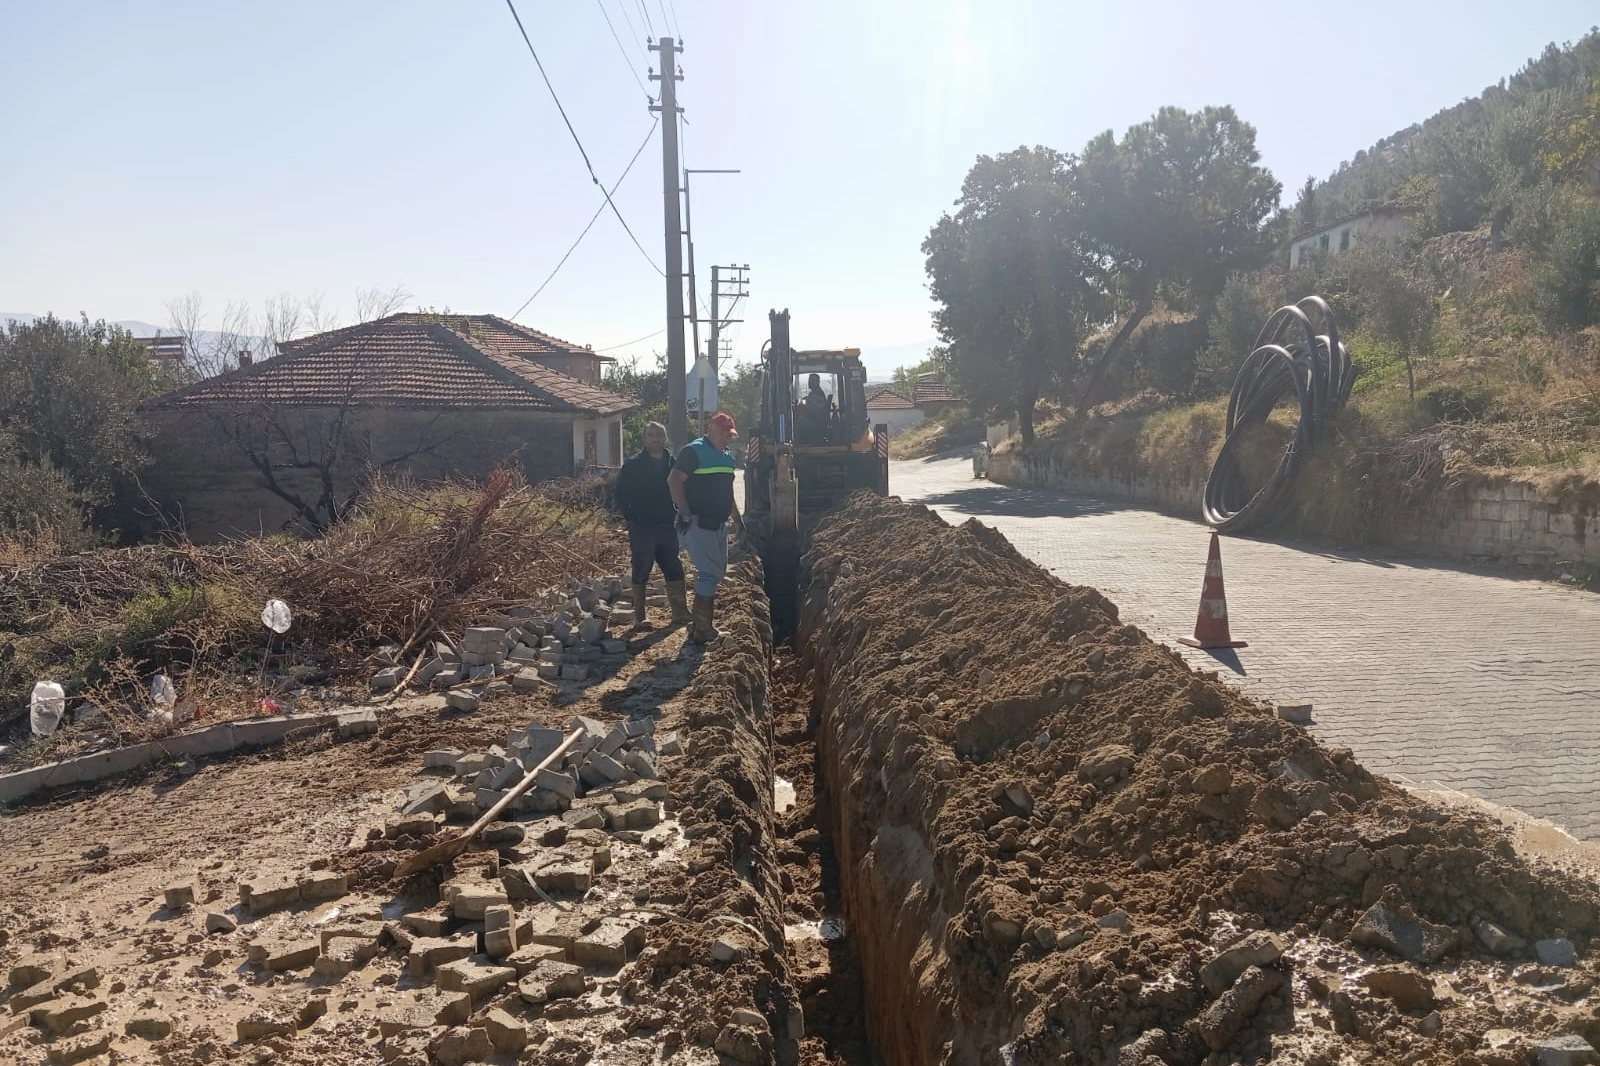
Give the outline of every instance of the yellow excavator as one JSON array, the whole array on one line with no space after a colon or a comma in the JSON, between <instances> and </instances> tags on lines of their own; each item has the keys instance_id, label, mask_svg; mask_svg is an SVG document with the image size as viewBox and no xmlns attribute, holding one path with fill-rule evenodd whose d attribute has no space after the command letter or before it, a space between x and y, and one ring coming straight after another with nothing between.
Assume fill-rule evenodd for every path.
<instances>
[{"instance_id":1,"label":"yellow excavator","mask_svg":"<svg viewBox=\"0 0 1600 1066\"><path fill-rule=\"evenodd\" d=\"M788 310L770 312L771 337L762 354L761 406L758 421L747 440L745 476L745 521L763 535L801 534L816 518L861 488L888 495L888 426L872 426L866 407L866 374L858 349L794 350L790 343Z\"/></svg>"},{"instance_id":2,"label":"yellow excavator","mask_svg":"<svg viewBox=\"0 0 1600 1066\"><path fill-rule=\"evenodd\" d=\"M761 403L758 421L749 434L746 453L744 519L746 532L762 554L776 640L786 640L795 623L800 558L807 534L820 516L861 488L888 495L888 425L871 426L866 404L866 374L858 349L794 350L790 344L789 311L769 312L771 336L762 353Z\"/></svg>"}]
</instances>

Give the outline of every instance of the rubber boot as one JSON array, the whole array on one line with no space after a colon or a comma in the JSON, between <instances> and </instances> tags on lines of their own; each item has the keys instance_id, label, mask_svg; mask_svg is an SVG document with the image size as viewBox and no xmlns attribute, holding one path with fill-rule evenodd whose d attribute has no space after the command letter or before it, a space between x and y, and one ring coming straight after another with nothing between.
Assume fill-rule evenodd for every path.
<instances>
[{"instance_id":1,"label":"rubber boot","mask_svg":"<svg viewBox=\"0 0 1600 1066\"><path fill-rule=\"evenodd\" d=\"M667 596L671 610L671 621L675 626L691 622L691 614L688 606L686 582L681 580L665 582Z\"/></svg>"},{"instance_id":2,"label":"rubber boot","mask_svg":"<svg viewBox=\"0 0 1600 1066\"><path fill-rule=\"evenodd\" d=\"M720 637L720 632L714 628L714 597L704 597L697 595L694 604L694 619L688 638L691 642L703 644L711 643Z\"/></svg>"},{"instance_id":3,"label":"rubber boot","mask_svg":"<svg viewBox=\"0 0 1600 1066\"><path fill-rule=\"evenodd\" d=\"M642 583L634 583L631 587L634 618L633 631L646 631L654 628L648 620L647 615L647 585Z\"/></svg>"}]
</instances>

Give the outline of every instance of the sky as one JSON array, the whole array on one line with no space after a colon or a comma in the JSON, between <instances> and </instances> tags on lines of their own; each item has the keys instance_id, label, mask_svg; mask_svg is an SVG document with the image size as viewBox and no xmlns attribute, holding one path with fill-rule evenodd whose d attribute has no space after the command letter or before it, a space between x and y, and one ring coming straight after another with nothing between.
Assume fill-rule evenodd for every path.
<instances>
[{"instance_id":1,"label":"sky","mask_svg":"<svg viewBox=\"0 0 1600 1066\"><path fill-rule=\"evenodd\" d=\"M920 245L976 157L1035 143L1073 152L1102 129L1122 131L1165 105L1232 104L1257 130L1260 153L1291 199L1307 175L1325 176L1357 151L1509 75L1550 43L1578 39L1600 16L1592 0L1352 1L1318 10L1247 0L1106 3L1102 0L517 0L517 9L594 170L609 187L648 135L646 36L679 34L685 167L740 169L740 174L691 177L698 295L707 300L711 263L749 263L751 288L733 355L756 358L771 308L789 308L797 347L861 347L876 375L917 359L934 337ZM348 318L357 287L405 287L412 306L509 315L527 300L603 203L503 0L145 0L0 0L0 311L168 323L167 302L194 290L216 318L228 303L319 292ZM519 322L623 358L665 351L663 172L658 132L614 197L650 262L607 211Z\"/></svg>"}]
</instances>

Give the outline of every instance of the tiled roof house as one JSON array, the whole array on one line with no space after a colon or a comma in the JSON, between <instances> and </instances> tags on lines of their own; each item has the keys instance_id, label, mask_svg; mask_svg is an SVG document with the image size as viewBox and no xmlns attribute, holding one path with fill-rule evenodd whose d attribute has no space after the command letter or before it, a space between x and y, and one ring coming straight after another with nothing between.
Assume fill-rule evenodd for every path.
<instances>
[{"instance_id":1,"label":"tiled roof house","mask_svg":"<svg viewBox=\"0 0 1600 1066\"><path fill-rule=\"evenodd\" d=\"M294 510L273 487L320 476L306 468L306 459L337 446L348 478L366 478L375 467L425 480L451 477L476 478L509 461L532 479L569 475L577 468L618 466L622 458L621 415L638 405L601 387L601 367L612 359L496 316L404 313L282 344L277 355L150 400L144 408L157 429L154 464L146 489L182 518L190 535L198 539L274 530L294 523Z\"/></svg>"}]
</instances>

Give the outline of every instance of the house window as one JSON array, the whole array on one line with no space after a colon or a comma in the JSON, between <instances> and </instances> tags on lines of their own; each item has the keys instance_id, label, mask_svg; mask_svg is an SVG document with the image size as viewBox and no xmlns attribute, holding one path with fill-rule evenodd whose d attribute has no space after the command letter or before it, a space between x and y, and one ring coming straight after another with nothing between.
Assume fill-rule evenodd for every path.
<instances>
[{"instance_id":1,"label":"house window","mask_svg":"<svg viewBox=\"0 0 1600 1066\"><path fill-rule=\"evenodd\" d=\"M1352 233L1352 229L1347 227L1341 231L1340 238L1340 252L1346 251L1350 248Z\"/></svg>"},{"instance_id":2,"label":"house window","mask_svg":"<svg viewBox=\"0 0 1600 1066\"><path fill-rule=\"evenodd\" d=\"M1319 249L1325 252L1329 250L1330 246L1330 234L1322 234L1319 239Z\"/></svg>"},{"instance_id":3,"label":"house window","mask_svg":"<svg viewBox=\"0 0 1600 1066\"><path fill-rule=\"evenodd\" d=\"M586 430L584 436L584 467L591 468L597 465L598 457L598 435L596 430Z\"/></svg>"},{"instance_id":4,"label":"house window","mask_svg":"<svg viewBox=\"0 0 1600 1066\"><path fill-rule=\"evenodd\" d=\"M615 421L610 424L609 431L610 465L620 466L622 461L622 426L620 421Z\"/></svg>"}]
</instances>

